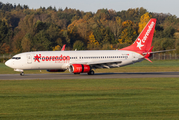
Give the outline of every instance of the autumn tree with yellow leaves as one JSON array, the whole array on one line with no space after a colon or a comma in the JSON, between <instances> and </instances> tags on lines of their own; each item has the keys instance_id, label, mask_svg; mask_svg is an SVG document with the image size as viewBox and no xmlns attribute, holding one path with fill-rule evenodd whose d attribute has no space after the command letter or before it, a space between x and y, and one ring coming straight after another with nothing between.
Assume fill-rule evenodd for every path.
<instances>
[{"instance_id":1,"label":"autumn tree with yellow leaves","mask_svg":"<svg viewBox=\"0 0 179 120\"><path fill-rule=\"evenodd\" d=\"M137 37L137 33L135 29L134 30L133 25L134 23L132 21L128 20L126 22L125 20L122 24L122 25L124 29L121 34L121 39L119 39L119 43L122 44L132 44L136 38Z\"/></svg>"},{"instance_id":2,"label":"autumn tree with yellow leaves","mask_svg":"<svg viewBox=\"0 0 179 120\"><path fill-rule=\"evenodd\" d=\"M60 51L61 49L60 45L56 45L58 46L53 47L53 51Z\"/></svg>"},{"instance_id":3,"label":"autumn tree with yellow leaves","mask_svg":"<svg viewBox=\"0 0 179 120\"><path fill-rule=\"evenodd\" d=\"M90 49L99 49L99 45L100 46L98 41L96 40L94 35L92 31L91 34L89 36L87 48Z\"/></svg>"},{"instance_id":4,"label":"autumn tree with yellow leaves","mask_svg":"<svg viewBox=\"0 0 179 120\"><path fill-rule=\"evenodd\" d=\"M139 26L138 33L141 33L143 29L151 18L152 17L147 11L146 13L142 15L140 19Z\"/></svg>"}]
</instances>

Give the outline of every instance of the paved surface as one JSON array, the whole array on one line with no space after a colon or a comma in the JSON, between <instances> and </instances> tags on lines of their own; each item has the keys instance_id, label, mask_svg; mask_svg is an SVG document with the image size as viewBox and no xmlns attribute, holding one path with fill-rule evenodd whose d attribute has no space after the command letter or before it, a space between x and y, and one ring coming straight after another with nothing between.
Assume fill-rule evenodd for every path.
<instances>
[{"instance_id":1,"label":"paved surface","mask_svg":"<svg viewBox=\"0 0 179 120\"><path fill-rule=\"evenodd\" d=\"M69 73L50 74L26 74L23 76L18 75L20 74L0 74L0 80L30 80L43 79L47 80L52 79L94 79L111 78L147 78L168 77L179 77L179 72L150 72L148 73L97 73L94 75L80 74L76 75Z\"/></svg>"}]
</instances>

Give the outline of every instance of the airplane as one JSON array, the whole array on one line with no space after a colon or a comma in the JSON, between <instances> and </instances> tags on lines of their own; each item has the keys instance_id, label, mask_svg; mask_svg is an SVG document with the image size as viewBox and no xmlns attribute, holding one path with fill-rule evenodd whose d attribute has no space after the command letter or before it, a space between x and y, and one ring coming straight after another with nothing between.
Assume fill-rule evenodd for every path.
<instances>
[{"instance_id":1,"label":"airplane","mask_svg":"<svg viewBox=\"0 0 179 120\"><path fill-rule=\"evenodd\" d=\"M151 46L155 29L156 22L156 18L151 18L143 30L133 44L127 47L117 50L93 50L69 51L65 51L65 46L63 47L61 51L42 51L26 52L18 54L14 56L6 62L5 61L5 65L9 67L14 69L14 71L19 71L21 76L25 75L24 74L24 70L46 70L49 72L63 72L67 70L70 72L75 74L86 73L89 75L94 75L94 71L95 69L104 68L113 68L120 67L132 64L143 61L145 59L151 62L152 62L149 58L152 54L157 52L152 52L152 50L153 46ZM157 51L160 52L162 51Z\"/></svg>"}]
</instances>

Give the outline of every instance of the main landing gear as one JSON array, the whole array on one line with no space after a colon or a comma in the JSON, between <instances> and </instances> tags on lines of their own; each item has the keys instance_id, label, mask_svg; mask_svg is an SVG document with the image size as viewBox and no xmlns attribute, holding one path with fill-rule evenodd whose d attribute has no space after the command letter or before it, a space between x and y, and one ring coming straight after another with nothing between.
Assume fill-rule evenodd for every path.
<instances>
[{"instance_id":1,"label":"main landing gear","mask_svg":"<svg viewBox=\"0 0 179 120\"><path fill-rule=\"evenodd\" d=\"M88 72L88 75L94 75L94 71L92 70Z\"/></svg>"},{"instance_id":2,"label":"main landing gear","mask_svg":"<svg viewBox=\"0 0 179 120\"><path fill-rule=\"evenodd\" d=\"M24 72L21 72L20 75L23 76L25 75Z\"/></svg>"}]
</instances>

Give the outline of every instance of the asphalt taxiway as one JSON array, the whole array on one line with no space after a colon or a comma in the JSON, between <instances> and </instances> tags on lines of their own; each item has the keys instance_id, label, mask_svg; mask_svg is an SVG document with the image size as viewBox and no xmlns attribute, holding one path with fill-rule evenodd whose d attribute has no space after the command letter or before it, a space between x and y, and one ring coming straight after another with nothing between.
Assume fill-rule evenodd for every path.
<instances>
[{"instance_id":1,"label":"asphalt taxiway","mask_svg":"<svg viewBox=\"0 0 179 120\"><path fill-rule=\"evenodd\" d=\"M75 75L70 73L63 73L55 74L57 73L47 74L26 74L23 76L18 75L20 74L0 74L0 80L39 80L43 80L62 79L94 79L115 78L162 78L171 77L175 78L179 77L179 72L149 72L145 73L95 73L95 75L79 74Z\"/></svg>"}]
</instances>

